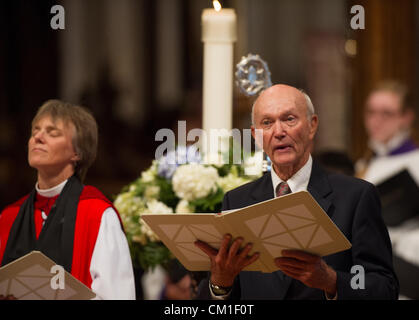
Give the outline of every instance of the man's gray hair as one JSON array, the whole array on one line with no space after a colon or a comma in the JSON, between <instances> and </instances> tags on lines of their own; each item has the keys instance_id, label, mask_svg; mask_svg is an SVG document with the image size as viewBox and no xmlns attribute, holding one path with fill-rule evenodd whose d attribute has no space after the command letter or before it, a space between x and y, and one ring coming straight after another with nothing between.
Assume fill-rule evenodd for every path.
<instances>
[{"instance_id":1,"label":"man's gray hair","mask_svg":"<svg viewBox=\"0 0 419 320\"><path fill-rule=\"evenodd\" d=\"M307 117L310 121L311 117L315 114L314 106L311 100L311 99L305 91L301 89L298 90L303 94L303 95L306 101L307 115ZM254 120L254 111L256 100L253 104L252 106L251 117L251 121L252 125L255 125ZM262 91L260 94L261 94L264 92Z\"/></svg>"}]
</instances>

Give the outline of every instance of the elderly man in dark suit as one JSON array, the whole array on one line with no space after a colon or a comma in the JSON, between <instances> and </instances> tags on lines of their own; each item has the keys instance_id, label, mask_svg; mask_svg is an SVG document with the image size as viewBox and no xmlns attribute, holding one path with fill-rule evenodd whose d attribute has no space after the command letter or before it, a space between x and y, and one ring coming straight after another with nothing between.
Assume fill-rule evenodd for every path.
<instances>
[{"instance_id":1,"label":"elderly man in dark suit","mask_svg":"<svg viewBox=\"0 0 419 320\"><path fill-rule=\"evenodd\" d=\"M197 241L196 245L211 258L210 277L200 283L198 299L392 299L398 299L398 281L393 270L391 246L387 230L381 216L380 200L373 185L364 181L338 174L326 173L312 158L310 152L318 125L318 118L309 97L298 89L284 85L276 85L263 92L255 102L252 112L252 130L254 137L256 129L263 129L263 148L272 161L272 171L265 174L259 179L226 193L223 202L223 210L235 209L250 205L292 192L307 190L316 200L353 245L351 249L322 258L305 252L294 250L282 250L282 256L274 261L281 270L270 274L241 270L258 259L258 252L249 256L253 245L243 243L243 238L233 239L226 234L218 251L202 241ZM354 265L365 272L365 286L361 288L353 285L351 269Z\"/></svg>"}]
</instances>

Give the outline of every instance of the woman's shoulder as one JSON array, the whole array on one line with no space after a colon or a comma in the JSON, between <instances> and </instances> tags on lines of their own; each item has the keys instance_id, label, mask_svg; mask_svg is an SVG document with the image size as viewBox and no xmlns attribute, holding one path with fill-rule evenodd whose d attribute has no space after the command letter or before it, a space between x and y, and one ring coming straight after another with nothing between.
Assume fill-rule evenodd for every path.
<instances>
[{"instance_id":1,"label":"woman's shoulder","mask_svg":"<svg viewBox=\"0 0 419 320\"><path fill-rule=\"evenodd\" d=\"M18 200L6 206L3 210L4 211L8 210L19 209L21 206L26 200L29 196L29 194L26 195L22 197Z\"/></svg>"}]
</instances>

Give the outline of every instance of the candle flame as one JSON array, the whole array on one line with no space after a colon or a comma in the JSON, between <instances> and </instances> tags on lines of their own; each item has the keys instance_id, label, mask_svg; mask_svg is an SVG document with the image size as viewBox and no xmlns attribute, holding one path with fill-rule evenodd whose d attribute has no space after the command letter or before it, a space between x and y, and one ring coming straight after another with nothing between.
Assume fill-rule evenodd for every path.
<instances>
[{"instance_id":1,"label":"candle flame","mask_svg":"<svg viewBox=\"0 0 419 320\"><path fill-rule=\"evenodd\" d=\"M222 7L219 1L218 0L214 0L213 3L214 8L218 13L222 8Z\"/></svg>"}]
</instances>

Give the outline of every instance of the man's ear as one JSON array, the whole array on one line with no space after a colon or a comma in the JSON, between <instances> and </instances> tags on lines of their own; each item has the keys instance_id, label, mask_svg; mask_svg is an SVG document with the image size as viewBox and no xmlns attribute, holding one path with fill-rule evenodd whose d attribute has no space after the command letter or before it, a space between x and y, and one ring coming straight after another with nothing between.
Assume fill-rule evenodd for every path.
<instances>
[{"instance_id":1,"label":"man's ear","mask_svg":"<svg viewBox=\"0 0 419 320\"><path fill-rule=\"evenodd\" d=\"M318 127L319 120L317 115L315 114L313 114L310 121L310 135L311 139L313 139L317 131Z\"/></svg>"},{"instance_id":2,"label":"man's ear","mask_svg":"<svg viewBox=\"0 0 419 320\"><path fill-rule=\"evenodd\" d=\"M255 143L259 149L263 150L263 136L262 129L257 129L253 126L255 125L251 125L251 132L252 136L255 141Z\"/></svg>"}]
</instances>

